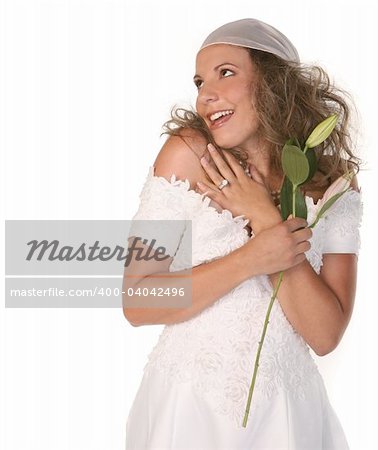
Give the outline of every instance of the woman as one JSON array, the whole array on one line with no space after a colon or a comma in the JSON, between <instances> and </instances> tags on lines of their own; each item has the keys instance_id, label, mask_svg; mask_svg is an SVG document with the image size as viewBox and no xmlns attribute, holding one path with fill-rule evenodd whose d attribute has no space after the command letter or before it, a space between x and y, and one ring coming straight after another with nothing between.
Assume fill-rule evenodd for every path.
<instances>
[{"instance_id":1,"label":"woman","mask_svg":"<svg viewBox=\"0 0 378 450\"><path fill-rule=\"evenodd\" d=\"M141 194L141 203L134 219L186 219L191 221L192 255L191 266L181 249L188 232L163 234L155 226L156 235L172 257L161 266L147 265L145 276L133 282L125 276L126 286L149 288L157 285L156 273L191 274L192 294L191 304L185 308L155 307L123 307L126 318L132 325L162 324L166 326L150 356L127 422L127 449L348 449L342 428L329 402L321 377L309 352L309 347L319 355L326 355L337 346L350 320L355 293L361 202L356 180L312 230L307 226L313 222L317 209L316 203L335 179L347 170L359 167L350 145L348 130L349 108L340 91L332 86L322 68L301 66L296 48L283 34L269 25L254 19L244 19L223 25L208 36L197 54L194 82L198 90L195 112L179 110L165 126L169 137L151 168ZM339 124L324 144L317 147L318 172L302 189L308 209L307 221L299 218L281 219L278 192L284 180L280 160L283 145L289 137L303 143L316 125L335 111L340 117ZM242 427L255 356L267 307L280 271L285 271L277 300L274 304L260 362L252 405L247 426ZM165 289L179 285L177 279L162 276L158 285Z\"/></svg>"}]
</instances>

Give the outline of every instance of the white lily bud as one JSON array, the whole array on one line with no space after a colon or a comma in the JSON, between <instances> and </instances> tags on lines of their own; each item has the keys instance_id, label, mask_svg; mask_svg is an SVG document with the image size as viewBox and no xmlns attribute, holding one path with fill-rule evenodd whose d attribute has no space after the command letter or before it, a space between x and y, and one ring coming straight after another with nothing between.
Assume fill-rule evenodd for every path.
<instances>
[{"instance_id":1,"label":"white lily bud","mask_svg":"<svg viewBox=\"0 0 378 450\"><path fill-rule=\"evenodd\" d=\"M336 125L338 118L337 114L333 114L317 125L308 138L305 143L307 148L313 148L323 142L329 137Z\"/></svg>"}]
</instances>

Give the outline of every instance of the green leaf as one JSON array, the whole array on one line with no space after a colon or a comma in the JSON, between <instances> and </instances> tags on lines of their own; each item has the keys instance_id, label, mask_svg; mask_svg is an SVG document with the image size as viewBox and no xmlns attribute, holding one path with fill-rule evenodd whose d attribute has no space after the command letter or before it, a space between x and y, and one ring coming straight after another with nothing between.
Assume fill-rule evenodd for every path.
<instances>
[{"instance_id":1,"label":"green leaf","mask_svg":"<svg viewBox=\"0 0 378 450\"><path fill-rule=\"evenodd\" d=\"M295 205L296 203L296 212L295 216L307 219L307 207L304 196L300 190L298 189L296 192Z\"/></svg>"},{"instance_id":2,"label":"green leaf","mask_svg":"<svg viewBox=\"0 0 378 450\"><path fill-rule=\"evenodd\" d=\"M289 179L285 176L281 190L280 198L280 202L281 216L284 221L293 213L292 207L293 208L292 202L293 196L293 185ZM305 199L301 191L298 189L296 192L296 201L295 206L296 210L295 217L301 217L307 219L307 208L306 204Z\"/></svg>"},{"instance_id":3,"label":"green leaf","mask_svg":"<svg viewBox=\"0 0 378 450\"><path fill-rule=\"evenodd\" d=\"M314 149L310 149L306 152L305 156L306 155L309 165L309 173L307 178L305 181L305 183L311 180L316 172L317 170L317 160Z\"/></svg>"},{"instance_id":4,"label":"green leaf","mask_svg":"<svg viewBox=\"0 0 378 450\"><path fill-rule=\"evenodd\" d=\"M283 148L282 155L282 164L283 170L285 174L290 180L295 187L302 183L307 179L309 172L309 164L306 156L299 147L289 144L285 144Z\"/></svg>"},{"instance_id":5,"label":"green leaf","mask_svg":"<svg viewBox=\"0 0 378 450\"><path fill-rule=\"evenodd\" d=\"M281 189L280 198L281 216L283 220L286 220L291 213L292 215L292 194L293 186L290 180L285 176L283 184Z\"/></svg>"}]
</instances>

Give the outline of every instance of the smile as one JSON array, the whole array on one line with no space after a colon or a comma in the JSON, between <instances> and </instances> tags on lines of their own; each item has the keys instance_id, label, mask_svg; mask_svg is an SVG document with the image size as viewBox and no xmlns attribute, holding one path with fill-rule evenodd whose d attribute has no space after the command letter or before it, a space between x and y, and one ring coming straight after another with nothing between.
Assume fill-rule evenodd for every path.
<instances>
[{"instance_id":1,"label":"smile","mask_svg":"<svg viewBox=\"0 0 378 450\"><path fill-rule=\"evenodd\" d=\"M221 117L226 115L230 115L234 113L234 111L232 110L226 110L222 111L219 111L214 113L209 116L209 119L213 122Z\"/></svg>"},{"instance_id":2,"label":"smile","mask_svg":"<svg viewBox=\"0 0 378 450\"><path fill-rule=\"evenodd\" d=\"M215 129L221 126L230 120L231 118L234 113L234 111L228 110L227 111L223 111L217 112L213 114L209 117L210 121L210 129Z\"/></svg>"}]
</instances>

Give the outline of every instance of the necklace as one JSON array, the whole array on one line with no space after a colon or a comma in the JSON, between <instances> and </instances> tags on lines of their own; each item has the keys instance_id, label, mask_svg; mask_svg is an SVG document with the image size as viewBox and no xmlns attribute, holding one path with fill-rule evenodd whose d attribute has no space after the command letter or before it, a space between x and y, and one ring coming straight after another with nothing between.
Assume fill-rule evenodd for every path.
<instances>
[{"instance_id":1,"label":"necklace","mask_svg":"<svg viewBox=\"0 0 378 450\"><path fill-rule=\"evenodd\" d=\"M283 177L280 184L280 188L277 190L270 190L270 194L273 200L273 201L276 206L280 204L280 195L282 187L282 186L284 179L284 175ZM247 175L247 176L251 177L251 176L248 165L245 166L244 170ZM242 162L244 161L239 160L239 163L242 167L246 164Z\"/></svg>"},{"instance_id":2,"label":"necklace","mask_svg":"<svg viewBox=\"0 0 378 450\"><path fill-rule=\"evenodd\" d=\"M281 190L277 190L275 191L271 191L270 194L272 198L275 205L278 206L280 203L280 196Z\"/></svg>"}]
</instances>

